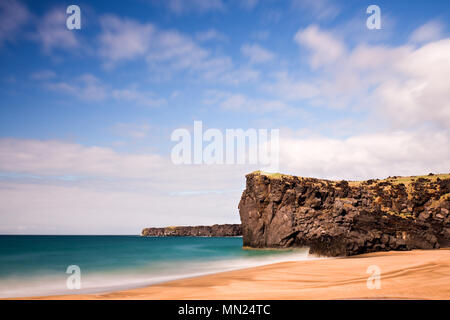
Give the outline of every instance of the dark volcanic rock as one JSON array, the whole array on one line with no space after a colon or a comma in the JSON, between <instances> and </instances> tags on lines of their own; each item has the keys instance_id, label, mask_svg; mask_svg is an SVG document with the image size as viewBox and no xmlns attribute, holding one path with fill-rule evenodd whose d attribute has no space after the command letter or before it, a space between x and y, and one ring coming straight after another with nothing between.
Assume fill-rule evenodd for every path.
<instances>
[{"instance_id":1,"label":"dark volcanic rock","mask_svg":"<svg viewBox=\"0 0 450 320\"><path fill-rule=\"evenodd\" d=\"M186 236L209 237L223 237L240 236L242 235L241 228L241 224L224 224L220 225L216 224L211 226L181 226L158 228L145 228L142 232L142 236L154 236L158 237L169 236Z\"/></svg>"},{"instance_id":2,"label":"dark volcanic rock","mask_svg":"<svg viewBox=\"0 0 450 320\"><path fill-rule=\"evenodd\" d=\"M423 249L439 248L450 244L450 179L446 176L433 175L427 178L407 178L395 177L384 180L371 180L363 182L332 181L275 174L267 174L256 172L246 176L246 186L239 204L244 246L260 248L265 247L273 247L310 246L310 252L328 256L351 255L377 251Z\"/></svg>"}]
</instances>

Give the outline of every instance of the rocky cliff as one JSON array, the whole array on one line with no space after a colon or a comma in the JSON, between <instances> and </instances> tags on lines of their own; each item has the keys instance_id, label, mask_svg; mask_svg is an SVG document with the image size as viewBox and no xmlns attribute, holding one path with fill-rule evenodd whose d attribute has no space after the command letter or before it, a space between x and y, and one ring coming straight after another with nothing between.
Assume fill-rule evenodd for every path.
<instances>
[{"instance_id":1,"label":"rocky cliff","mask_svg":"<svg viewBox=\"0 0 450 320\"><path fill-rule=\"evenodd\" d=\"M216 224L211 226L181 226L158 228L145 228L142 232L142 236L154 236L158 237L167 236L186 236L209 237L219 237L242 236L241 225L237 224L224 224L220 225Z\"/></svg>"},{"instance_id":2,"label":"rocky cliff","mask_svg":"<svg viewBox=\"0 0 450 320\"><path fill-rule=\"evenodd\" d=\"M257 172L246 175L246 186L239 204L244 246L260 248L271 247L310 246L310 252L328 256L351 255L376 251L422 249L431 249L450 245L450 175L432 175L420 177L394 177L383 180L370 180L361 182L333 181Z\"/></svg>"}]
</instances>

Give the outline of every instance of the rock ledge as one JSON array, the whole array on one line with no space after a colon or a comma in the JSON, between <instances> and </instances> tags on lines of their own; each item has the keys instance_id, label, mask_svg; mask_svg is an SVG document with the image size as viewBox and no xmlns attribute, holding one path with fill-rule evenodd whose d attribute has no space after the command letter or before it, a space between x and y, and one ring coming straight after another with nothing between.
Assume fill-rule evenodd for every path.
<instances>
[{"instance_id":1,"label":"rock ledge","mask_svg":"<svg viewBox=\"0 0 450 320\"><path fill-rule=\"evenodd\" d=\"M157 228L146 228L142 230L142 236L166 237L169 236L175 237L179 236L200 237L225 237L240 236L242 235L241 228L240 224L217 224L210 226L180 226Z\"/></svg>"},{"instance_id":2,"label":"rock ledge","mask_svg":"<svg viewBox=\"0 0 450 320\"><path fill-rule=\"evenodd\" d=\"M282 248L294 246L309 246L311 253L329 256L353 255L369 252L395 250L432 249L450 245L450 175L432 175L417 177L393 177L383 180L372 180L357 182L324 180L311 178L304 178L279 174L267 174L259 171L247 175L246 188L243 193L239 204L244 246L259 248Z\"/></svg>"}]
</instances>

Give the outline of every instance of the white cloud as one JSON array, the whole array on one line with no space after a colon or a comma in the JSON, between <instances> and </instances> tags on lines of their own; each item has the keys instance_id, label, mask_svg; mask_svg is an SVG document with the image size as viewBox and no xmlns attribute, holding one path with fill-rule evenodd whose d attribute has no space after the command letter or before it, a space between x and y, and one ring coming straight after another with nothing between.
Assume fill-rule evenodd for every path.
<instances>
[{"instance_id":1,"label":"white cloud","mask_svg":"<svg viewBox=\"0 0 450 320\"><path fill-rule=\"evenodd\" d=\"M10 177L0 176L0 211L3 232L22 232L16 228L24 223L37 226L37 232L45 232L53 227L60 233L128 233L137 234L143 227L154 226L226 223L235 223L240 222L236 207L245 182L244 174L255 169L248 166L219 166L173 165L169 158L154 154L141 154L119 153L109 148L95 146L89 147L61 141L48 141L9 139L0 139L0 173L10 173Z\"/></svg>"},{"instance_id":2,"label":"white cloud","mask_svg":"<svg viewBox=\"0 0 450 320\"><path fill-rule=\"evenodd\" d=\"M355 180L375 178L382 178L395 175L415 175L426 174L430 172L439 173L448 173L450 166L450 148L444 147L450 145L450 137L448 132L440 132L432 133L424 131L409 132L405 131L395 131L351 136L345 139L337 139L321 137L310 137L300 138L293 136L281 136L280 157L284 171L304 176L318 177L332 179L348 179Z\"/></svg>"},{"instance_id":3,"label":"white cloud","mask_svg":"<svg viewBox=\"0 0 450 320\"><path fill-rule=\"evenodd\" d=\"M48 80L52 79L56 77L56 73L51 70L40 70L42 71L35 72L30 75L30 76L33 80L37 80L39 81L44 80Z\"/></svg>"},{"instance_id":4,"label":"white cloud","mask_svg":"<svg viewBox=\"0 0 450 320\"><path fill-rule=\"evenodd\" d=\"M424 123L428 123L446 128L450 128L450 83L447 78L450 73L450 39L446 39L440 41L431 43L411 52L396 63L395 67L402 75L385 81L374 91L373 98L376 105L382 111L388 114L393 119L396 126L413 126Z\"/></svg>"},{"instance_id":5,"label":"white cloud","mask_svg":"<svg viewBox=\"0 0 450 320\"><path fill-rule=\"evenodd\" d=\"M100 189L66 185L44 185L4 182L0 182L0 218L2 222L0 229L1 233L28 234L117 234L138 235L144 227L176 225L210 225L218 223L240 223L236 205L239 200L240 192L225 194L192 195L181 197L166 195L156 195L150 192L132 192L119 188L115 190L105 191ZM198 203L203 203L200 209Z\"/></svg>"},{"instance_id":6,"label":"white cloud","mask_svg":"<svg viewBox=\"0 0 450 320\"><path fill-rule=\"evenodd\" d=\"M125 123L120 122L115 125L114 124L113 130L115 133L121 136L136 139L142 139L147 137L151 127L150 126L149 124Z\"/></svg>"},{"instance_id":7,"label":"white cloud","mask_svg":"<svg viewBox=\"0 0 450 320\"><path fill-rule=\"evenodd\" d=\"M261 41L266 40L270 37L270 31L268 30L258 30L256 31L251 33L250 37Z\"/></svg>"},{"instance_id":8,"label":"white cloud","mask_svg":"<svg viewBox=\"0 0 450 320\"><path fill-rule=\"evenodd\" d=\"M212 41L227 41L228 39L228 37L224 34L220 32L215 29L210 29L202 32L198 32L196 35L196 39L201 42Z\"/></svg>"},{"instance_id":9,"label":"white cloud","mask_svg":"<svg viewBox=\"0 0 450 320\"><path fill-rule=\"evenodd\" d=\"M17 34L26 23L31 19L31 15L27 8L22 4L17 1L13 0L4 0L0 2L0 46L6 41L13 41L17 38Z\"/></svg>"},{"instance_id":10,"label":"white cloud","mask_svg":"<svg viewBox=\"0 0 450 320\"><path fill-rule=\"evenodd\" d=\"M108 61L108 63L114 63L120 60L129 60L144 55L148 50L153 38L155 31L156 33L155 27L151 24L141 24L132 20L122 19L111 15L101 17L100 22L102 29L102 31L99 37L100 47L99 51L100 55Z\"/></svg>"},{"instance_id":11,"label":"white cloud","mask_svg":"<svg viewBox=\"0 0 450 320\"><path fill-rule=\"evenodd\" d=\"M272 24L276 24L280 21L283 16L283 14L281 10L275 9L267 9L263 14L263 19L266 23L270 25Z\"/></svg>"},{"instance_id":12,"label":"white cloud","mask_svg":"<svg viewBox=\"0 0 450 320\"><path fill-rule=\"evenodd\" d=\"M83 74L75 79L74 81L67 82L61 81L51 82L47 82L43 85L48 89L60 93L69 94L75 96L81 100L92 101L97 101L104 100L108 96L107 89L94 75L90 74Z\"/></svg>"},{"instance_id":13,"label":"white cloud","mask_svg":"<svg viewBox=\"0 0 450 320\"><path fill-rule=\"evenodd\" d=\"M279 72L274 75L275 81L267 83L263 88L269 92L275 93L279 96L286 100L295 100L310 99L318 97L320 94L318 87L314 84L312 84L305 80L297 80L293 78L286 72Z\"/></svg>"},{"instance_id":14,"label":"white cloud","mask_svg":"<svg viewBox=\"0 0 450 320\"><path fill-rule=\"evenodd\" d=\"M222 82L226 84L234 85L236 86L244 83L253 82L259 79L262 73L257 69L245 67L240 68L236 68L232 70L228 70L221 74L216 75L219 76L214 80ZM212 72L209 78L213 79L214 72Z\"/></svg>"},{"instance_id":15,"label":"white cloud","mask_svg":"<svg viewBox=\"0 0 450 320\"><path fill-rule=\"evenodd\" d=\"M107 185L116 181L119 185L123 181L133 182L147 189L155 187L156 192L194 191L203 190L210 184L204 182L218 180L215 189L230 189L234 182L229 176L234 166L207 165L203 166L189 165L173 165L169 156L165 157L157 154L142 153L144 154L121 153L107 147L93 146L84 146L79 144L56 140L10 139L0 139L0 172L7 172L19 174L39 176L45 178L67 176L82 177L96 181L92 186ZM244 172L250 169L240 166Z\"/></svg>"},{"instance_id":16,"label":"white cloud","mask_svg":"<svg viewBox=\"0 0 450 320\"><path fill-rule=\"evenodd\" d=\"M171 68L178 69L198 69L202 67L204 63L208 63L209 53L207 50L196 45L194 41L176 31L161 31L153 43L151 50L147 53L147 61L150 63L157 63L164 62L169 64Z\"/></svg>"},{"instance_id":17,"label":"white cloud","mask_svg":"<svg viewBox=\"0 0 450 320\"><path fill-rule=\"evenodd\" d=\"M161 165L162 161L161 157L154 155L122 155L115 152L111 149L99 147L86 147L76 144L67 143L58 141L18 140L16 139L0 139L0 171L21 173L28 174L37 174L45 176L60 176L65 175L122 178L126 177L130 178L149 177Z\"/></svg>"},{"instance_id":18,"label":"white cloud","mask_svg":"<svg viewBox=\"0 0 450 320\"><path fill-rule=\"evenodd\" d=\"M214 54L199 45L191 38L175 30L164 30L157 28L151 24L140 23L136 21L123 19L115 16L102 17L102 31L100 37L100 46L99 51L100 55L105 61L106 67L111 67L123 60L131 60L139 58L145 58L153 75L160 73L166 77L172 73L186 71L198 77L217 80L223 78L229 73L234 71L233 63L230 58L224 55Z\"/></svg>"},{"instance_id":19,"label":"white cloud","mask_svg":"<svg viewBox=\"0 0 450 320\"><path fill-rule=\"evenodd\" d=\"M292 7L300 9L303 14L307 12L310 18L314 20L330 20L336 17L340 12L340 7L336 6L334 1L324 0L292 0Z\"/></svg>"},{"instance_id":20,"label":"white cloud","mask_svg":"<svg viewBox=\"0 0 450 320\"><path fill-rule=\"evenodd\" d=\"M450 123L450 84L446 79L450 71L450 39L426 43L419 47L408 45L395 47L359 45L351 50L333 37L331 33L319 29L315 26L310 26L304 30L300 30L295 37L295 41L311 49L311 65L313 69L321 67L313 76L308 78L296 77L286 72L277 74L274 83L267 82L265 88L286 99L305 100L314 105L334 108L367 110L383 123L401 128L414 128L415 126L430 125L437 131L439 127L448 128Z\"/></svg>"},{"instance_id":21,"label":"white cloud","mask_svg":"<svg viewBox=\"0 0 450 320\"><path fill-rule=\"evenodd\" d=\"M299 120L308 116L308 115L302 108L295 108L283 101L274 99L252 98L246 95L239 93L233 93L216 90L210 90L205 92L205 97L203 101L206 105L216 106L228 111L248 113L261 114L270 113L279 116L284 116L289 115L298 117Z\"/></svg>"},{"instance_id":22,"label":"white cloud","mask_svg":"<svg viewBox=\"0 0 450 320\"><path fill-rule=\"evenodd\" d=\"M340 58L345 54L345 48L341 41L337 40L335 36L328 32L321 31L316 25L312 25L303 30L300 30L295 34L294 39L299 45L304 46L311 50L312 53L311 58L311 64L314 69L334 62Z\"/></svg>"},{"instance_id":23,"label":"white cloud","mask_svg":"<svg viewBox=\"0 0 450 320\"><path fill-rule=\"evenodd\" d=\"M258 4L259 0L238 0L239 5L243 8L247 10L253 10Z\"/></svg>"},{"instance_id":24,"label":"white cloud","mask_svg":"<svg viewBox=\"0 0 450 320\"><path fill-rule=\"evenodd\" d=\"M127 88L125 89L118 89L112 90L111 95L114 98L118 100L128 101L132 101L141 106L152 107L157 107L166 105L167 103L166 99L156 97L156 95L150 92L143 92L135 88Z\"/></svg>"},{"instance_id":25,"label":"white cloud","mask_svg":"<svg viewBox=\"0 0 450 320\"><path fill-rule=\"evenodd\" d=\"M75 32L69 30L65 27L66 19L66 14L64 9L60 8L55 8L45 14L43 18L39 19L35 36L38 42L40 42L45 53L50 53L56 50L71 50L79 47L80 45Z\"/></svg>"},{"instance_id":26,"label":"white cloud","mask_svg":"<svg viewBox=\"0 0 450 320\"><path fill-rule=\"evenodd\" d=\"M150 107L158 107L167 105L167 101L165 98L159 97L152 92L140 90L135 84L125 88L117 88L113 89L109 87L92 74L84 74L70 81L49 81L54 77L48 77L47 73L42 73L34 74L34 79L44 81L44 87L60 94L69 94L81 100L90 101L100 101L108 99L113 99L117 101L132 102L137 106Z\"/></svg>"},{"instance_id":27,"label":"white cloud","mask_svg":"<svg viewBox=\"0 0 450 320\"><path fill-rule=\"evenodd\" d=\"M180 15L192 13L202 14L207 13L226 12L228 7L232 1L214 0L150 0L155 4L163 5L173 13L177 15ZM241 8L247 10L253 10L258 4L260 0L235 0L234 3Z\"/></svg>"},{"instance_id":28,"label":"white cloud","mask_svg":"<svg viewBox=\"0 0 450 320\"><path fill-rule=\"evenodd\" d=\"M251 99L246 96L242 94L231 94L222 101L220 103L220 107L226 110L238 111L247 112L257 112L261 113L270 112L281 112L289 108L285 103L275 100Z\"/></svg>"},{"instance_id":29,"label":"white cloud","mask_svg":"<svg viewBox=\"0 0 450 320\"><path fill-rule=\"evenodd\" d=\"M440 22L436 21L431 21L416 29L411 35L410 38L411 42L415 43L419 43L419 44L427 42L434 41L441 39L443 36L443 26Z\"/></svg>"},{"instance_id":30,"label":"white cloud","mask_svg":"<svg viewBox=\"0 0 450 320\"><path fill-rule=\"evenodd\" d=\"M202 13L212 11L222 11L226 8L222 0L210 0L206 1L202 0L164 0L163 3L173 12L177 14L182 14L192 12L197 12Z\"/></svg>"},{"instance_id":31,"label":"white cloud","mask_svg":"<svg viewBox=\"0 0 450 320\"><path fill-rule=\"evenodd\" d=\"M267 62L274 59L275 55L273 53L257 44L246 44L241 47L241 51L243 55L249 59L250 63L254 63L254 64Z\"/></svg>"},{"instance_id":32,"label":"white cloud","mask_svg":"<svg viewBox=\"0 0 450 320\"><path fill-rule=\"evenodd\" d=\"M409 175L426 174L430 172L446 173L450 165L450 149L446 146L450 145L450 83L445 80L450 72L450 38L426 43L419 47L408 45L395 47L359 45L351 50L334 38L330 32L324 31L313 25L298 32L294 41L311 49L311 68L322 67L310 78L296 77L287 72L281 72L275 75L274 83L268 82L264 89L276 92L281 97L295 101L308 101L310 105L318 105L324 107L340 107L348 110L354 108L369 111L370 118L364 120L367 128L371 123L376 127L376 131L364 134L352 132L347 133L348 138L340 139L321 136L282 135L280 156L282 165L282 171L300 175L336 179L357 179L382 178L391 175ZM326 51L330 52L329 56L324 55Z\"/></svg>"}]
</instances>

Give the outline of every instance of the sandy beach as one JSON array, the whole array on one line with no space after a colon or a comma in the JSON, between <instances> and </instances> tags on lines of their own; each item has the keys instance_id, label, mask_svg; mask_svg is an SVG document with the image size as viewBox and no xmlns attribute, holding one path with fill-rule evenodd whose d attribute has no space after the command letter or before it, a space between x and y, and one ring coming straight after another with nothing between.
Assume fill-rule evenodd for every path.
<instances>
[{"instance_id":1,"label":"sandy beach","mask_svg":"<svg viewBox=\"0 0 450 320\"><path fill-rule=\"evenodd\" d=\"M32 297L27 299L55 299L59 300L70 299L446 299L450 299L450 249L434 250L396 251L367 254L346 258L322 259L318 260L286 262L186 279L168 282L141 288L107 293ZM368 278L372 275L366 272L369 266L377 266L381 272L379 289L369 289L367 284Z\"/></svg>"}]
</instances>

